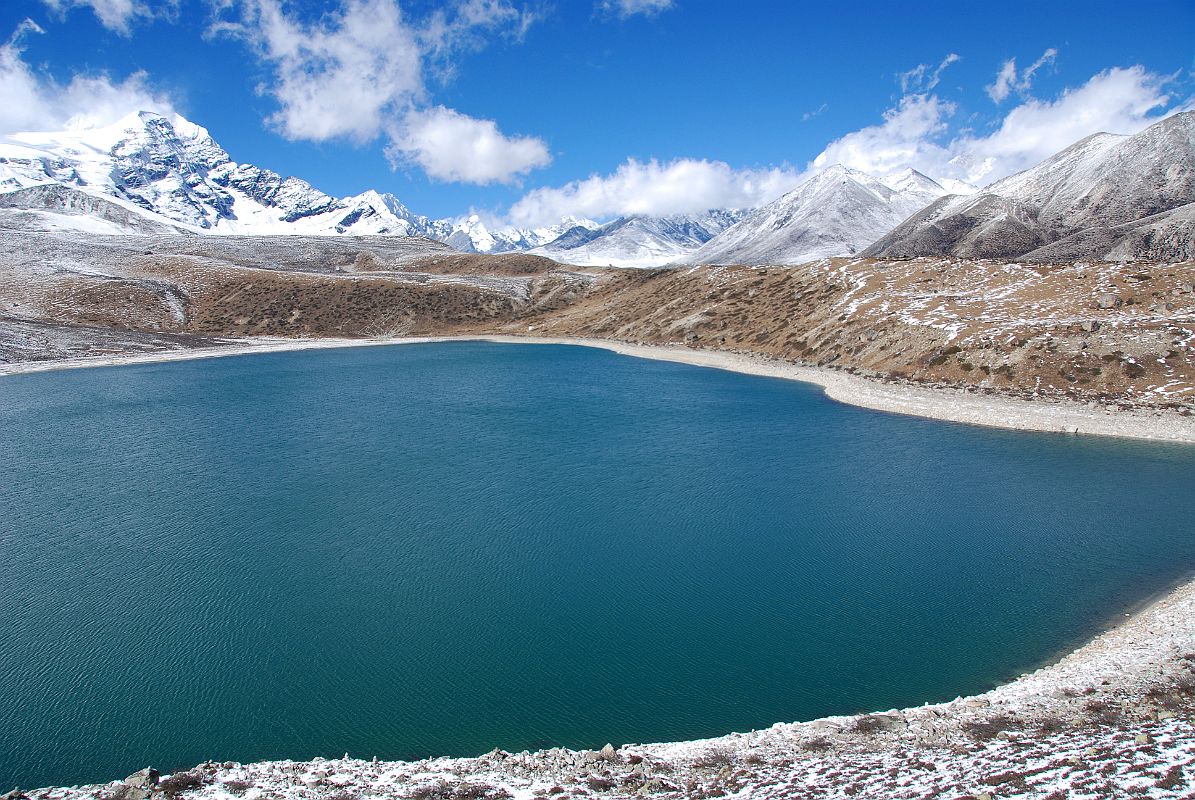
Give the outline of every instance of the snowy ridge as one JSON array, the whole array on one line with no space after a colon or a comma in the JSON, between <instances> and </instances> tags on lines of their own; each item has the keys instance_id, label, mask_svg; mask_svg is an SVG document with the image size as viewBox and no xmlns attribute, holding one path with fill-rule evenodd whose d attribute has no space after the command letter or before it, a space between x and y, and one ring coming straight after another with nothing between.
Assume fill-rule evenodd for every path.
<instances>
[{"instance_id":1,"label":"snowy ridge","mask_svg":"<svg viewBox=\"0 0 1195 800\"><path fill-rule=\"evenodd\" d=\"M1195 256L1195 111L1171 115L1132 137L1101 132L1085 138L1031 168L991 184L975 197L947 197L924 209L876 242L865 254L880 257L910 257L936 255L1040 261L1146 259L1177 261Z\"/></svg>"},{"instance_id":2,"label":"snowy ridge","mask_svg":"<svg viewBox=\"0 0 1195 800\"><path fill-rule=\"evenodd\" d=\"M834 165L804 182L794 190L746 217L685 258L682 262L693 264L798 264L822 258L856 254L927 204L947 194L947 190L934 180L910 168L883 179L840 165Z\"/></svg>"},{"instance_id":3,"label":"snowy ridge","mask_svg":"<svg viewBox=\"0 0 1195 800\"><path fill-rule=\"evenodd\" d=\"M701 214L657 217L642 215L620 218L601 226L574 226L552 241L531 251L564 263L584 266L655 267L669 264L691 253L742 218L746 213L738 210L711 210Z\"/></svg>"}]
</instances>

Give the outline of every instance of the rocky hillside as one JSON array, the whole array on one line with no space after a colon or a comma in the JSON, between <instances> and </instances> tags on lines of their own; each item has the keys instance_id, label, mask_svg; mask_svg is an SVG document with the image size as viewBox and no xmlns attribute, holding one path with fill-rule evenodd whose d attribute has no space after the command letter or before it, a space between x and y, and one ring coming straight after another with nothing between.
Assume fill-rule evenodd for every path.
<instances>
[{"instance_id":1,"label":"rocky hillside","mask_svg":"<svg viewBox=\"0 0 1195 800\"><path fill-rule=\"evenodd\" d=\"M866 250L865 255L881 257L955 256L965 258L1017 259L1038 262L1074 260L1132 260L1179 261L1195 258L1195 111L1170 116L1132 137L1095 133L1030 169L992 184L976 195L943 197L908 219Z\"/></svg>"}]
</instances>

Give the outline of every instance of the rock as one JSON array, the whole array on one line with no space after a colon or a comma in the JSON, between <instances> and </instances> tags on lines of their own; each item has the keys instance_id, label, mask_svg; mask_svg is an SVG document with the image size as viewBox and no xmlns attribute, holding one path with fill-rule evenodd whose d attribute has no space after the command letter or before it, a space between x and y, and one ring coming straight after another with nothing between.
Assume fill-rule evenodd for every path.
<instances>
[{"instance_id":1,"label":"rock","mask_svg":"<svg viewBox=\"0 0 1195 800\"><path fill-rule=\"evenodd\" d=\"M1082 322L1081 327L1084 332L1093 332L1098 331L1101 327L1101 323L1094 320Z\"/></svg>"},{"instance_id":2,"label":"rock","mask_svg":"<svg viewBox=\"0 0 1195 800\"><path fill-rule=\"evenodd\" d=\"M1096 300L1097 307L1101 309L1110 309L1119 307L1122 303L1119 297L1110 293L1103 293L1098 296Z\"/></svg>"},{"instance_id":3,"label":"rock","mask_svg":"<svg viewBox=\"0 0 1195 800\"><path fill-rule=\"evenodd\" d=\"M151 789L157 786L160 778L160 773L155 769L151 767L147 767L132 774L124 779L124 784L129 787L136 788L147 788Z\"/></svg>"},{"instance_id":4,"label":"rock","mask_svg":"<svg viewBox=\"0 0 1195 800\"><path fill-rule=\"evenodd\" d=\"M1176 715L1173 711L1165 710L1158 713L1157 717L1159 721L1164 721L1169 720L1175 718Z\"/></svg>"},{"instance_id":5,"label":"rock","mask_svg":"<svg viewBox=\"0 0 1195 800\"><path fill-rule=\"evenodd\" d=\"M905 730L906 726L906 721L903 715L899 713L877 713L868 715L867 719L872 720L876 723L879 730L899 732Z\"/></svg>"},{"instance_id":6,"label":"rock","mask_svg":"<svg viewBox=\"0 0 1195 800\"><path fill-rule=\"evenodd\" d=\"M988 793L981 793L972 796L973 800L993 800L992 795Z\"/></svg>"},{"instance_id":7,"label":"rock","mask_svg":"<svg viewBox=\"0 0 1195 800\"><path fill-rule=\"evenodd\" d=\"M599 752L600 759L607 761L614 761L618 758L616 750L611 743L607 743Z\"/></svg>"},{"instance_id":8,"label":"rock","mask_svg":"<svg viewBox=\"0 0 1195 800\"><path fill-rule=\"evenodd\" d=\"M1138 745L1150 745L1153 741L1152 737L1147 733L1143 733L1136 736L1133 742Z\"/></svg>"},{"instance_id":9,"label":"rock","mask_svg":"<svg viewBox=\"0 0 1195 800\"><path fill-rule=\"evenodd\" d=\"M144 787L128 787L126 786L121 794L122 800L148 800L152 794L152 789Z\"/></svg>"},{"instance_id":10,"label":"rock","mask_svg":"<svg viewBox=\"0 0 1195 800\"><path fill-rule=\"evenodd\" d=\"M14 789L0 796L0 800L25 800L26 795L18 789Z\"/></svg>"}]
</instances>

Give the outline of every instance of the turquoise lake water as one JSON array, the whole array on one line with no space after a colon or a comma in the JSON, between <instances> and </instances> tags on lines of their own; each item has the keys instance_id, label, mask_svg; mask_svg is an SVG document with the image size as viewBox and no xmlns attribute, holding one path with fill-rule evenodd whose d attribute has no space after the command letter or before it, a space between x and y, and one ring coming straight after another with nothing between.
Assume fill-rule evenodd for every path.
<instances>
[{"instance_id":1,"label":"turquoise lake water","mask_svg":"<svg viewBox=\"0 0 1195 800\"><path fill-rule=\"evenodd\" d=\"M984 690L1074 646L1132 606L1195 571L1195 448L990 430L873 412L829 401L817 387L563 346L451 343L301 352L16 376L0 380L0 788L108 781L151 763L165 771L203 761L353 756L390 758L702 737L830 714L906 706Z\"/></svg>"}]
</instances>

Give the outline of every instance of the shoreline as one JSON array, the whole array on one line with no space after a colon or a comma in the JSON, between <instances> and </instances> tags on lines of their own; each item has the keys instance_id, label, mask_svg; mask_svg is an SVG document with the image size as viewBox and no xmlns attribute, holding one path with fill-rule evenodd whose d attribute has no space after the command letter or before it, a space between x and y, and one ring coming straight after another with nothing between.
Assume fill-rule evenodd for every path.
<instances>
[{"instance_id":1,"label":"shoreline","mask_svg":"<svg viewBox=\"0 0 1195 800\"><path fill-rule=\"evenodd\" d=\"M458 782L496 786L518 798L543 796L562 783L593 787L598 773L657 787L652 793L682 792L679 774L698 782L756 781L759 789L774 788L779 780L806 787L829 762L842 771L859 764L858 776L876 775L858 797L889 797L898 784L883 784L874 760L931 759L940 766L934 780L954 775L960 793L984 794L977 762L1007 769L1000 747L1031 728L1063 720L1068 728L1046 741L1048 750L1075 762L1102 747L1122 761L1134 741L1174 741L1180 766L1195 765L1195 717L1176 717L1149 699L1154 691L1195 672L1195 577L1188 576L1154 592L1101 624L1094 634L1073 650L1064 646L1040 666L979 694L915 707L776 724L764 729L695 740L625 746L615 752L554 749L532 753L493 753L475 758L434 758L416 762L383 762L349 759L210 764L204 767L208 786L187 797L229 800L223 785L244 782L292 800L316 800L335 790L398 796L398 789ZM818 384L836 401L881 411L1018 430L1070 432L1065 425L1079 419L1081 433L1177 442L1195 442L1195 423L1176 415L1094 411L1081 406L1055 408L1055 403L977 396L954 390L883 384L860 376L737 354L669 346L644 346L604 340L510 336L464 335L394 339L239 340L207 348L91 357L0 366L0 376L64 369L153 363L314 349L469 341L597 347L623 355ZM25 793L40 800L92 800L109 796L118 782ZM1115 726L1085 728L1080 721L1098 705L1126 710ZM1006 723L1012 717L1017 725L989 740L976 741L972 729ZM659 765L659 774L634 769L645 764ZM732 764L749 777L725 775ZM1180 424L1162 436L1171 416Z\"/></svg>"},{"instance_id":2,"label":"shoreline","mask_svg":"<svg viewBox=\"0 0 1195 800\"><path fill-rule=\"evenodd\" d=\"M667 361L764 377L798 381L821 386L828 397L839 402L876 411L1000 429L1101 436L1195 445L1195 417L1164 410L1107 410L1080 403L1024 399L995 395L978 395L959 388L935 388L884 382L853 374L726 351L694 349L678 345L642 345L602 339L485 334L375 339L343 338L303 339L233 339L226 345L152 352L101 355L51 361L32 361L0 365L0 377L66 369L119 366L305 350L468 341L481 341L506 344L544 344L592 347L635 358Z\"/></svg>"}]
</instances>

